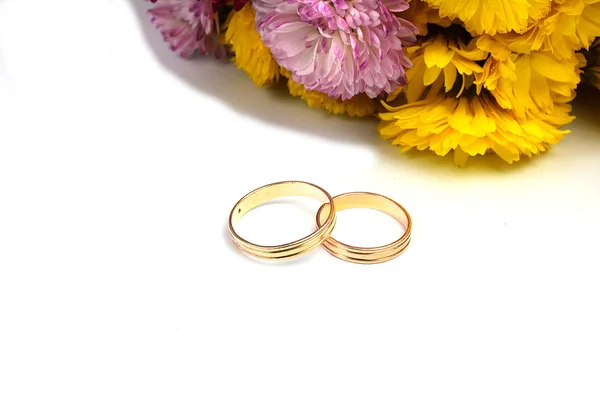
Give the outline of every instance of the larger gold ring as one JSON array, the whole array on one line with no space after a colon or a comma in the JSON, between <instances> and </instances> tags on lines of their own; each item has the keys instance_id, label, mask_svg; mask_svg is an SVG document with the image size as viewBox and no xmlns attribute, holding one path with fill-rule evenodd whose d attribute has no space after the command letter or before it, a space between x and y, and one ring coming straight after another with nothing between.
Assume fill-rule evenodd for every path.
<instances>
[{"instance_id":1,"label":"larger gold ring","mask_svg":"<svg viewBox=\"0 0 600 400\"><path fill-rule=\"evenodd\" d=\"M399 204L393 200L379 194L364 192L353 192L335 196L333 202L327 204L323 204L317 213L317 224L319 227L325 222L323 218L325 213L329 208L331 203L338 211L346 209L359 208L365 208L374 209L385 213L391 216L400 222L406 229L402 237L395 241L386 245L377 247L361 247L353 246L340 242L332 237L328 238L323 245L329 253L340 259L354 263L371 264L386 262L397 257L404 252L410 242L412 223L411 218L407 211Z\"/></svg>"},{"instance_id":2,"label":"larger gold ring","mask_svg":"<svg viewBox=\"0 0 600 400\"><path fill-rule=\"evenodd\" d=\"M300 181L284 181L263 186L245 195L232 209L229 219L229 230L234 244L243 252L249 255L263 259L276 260L292 258L306 253L320 246L330 235L335 225L336 219L335 206L328 207L328 214L323 219L317 230L308 236L290 243L273 246L263 246L252 243L238 235L235 230L235 226L246 213L259 205L276 198L288 196L302 196L314 198L326 204L333 204L333 200L330 194L323 189L313 184Z\"/></svg>"}]
</instances>

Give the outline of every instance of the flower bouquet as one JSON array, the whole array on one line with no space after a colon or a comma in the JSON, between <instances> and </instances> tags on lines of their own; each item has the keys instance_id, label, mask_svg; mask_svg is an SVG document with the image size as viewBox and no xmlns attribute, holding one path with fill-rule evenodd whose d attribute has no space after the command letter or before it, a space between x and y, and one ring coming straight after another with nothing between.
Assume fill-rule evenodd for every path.
<instances>
[{"instance_id":1,"label":"flower bouquet","mask_svg":"<svg viewBox=\"0 0 600 400\"><path fill-rule=\"evenodd\" d=\"M291 95L302 98L309 106L352 117L377 116L379 136L404 149L430 150L441 157L452 152L456 163L463 166L471 156L494 154L509 163L544 152L570 132L563 126L573 120L569 103L574 99L578 85L584 81L600 89L600 0L411 0L215 0L150 0L153 4L149 11L152 20L174 52L185 58L198 54L230 59L259 86L285 84Z\"/></svg>"}]
</instances>

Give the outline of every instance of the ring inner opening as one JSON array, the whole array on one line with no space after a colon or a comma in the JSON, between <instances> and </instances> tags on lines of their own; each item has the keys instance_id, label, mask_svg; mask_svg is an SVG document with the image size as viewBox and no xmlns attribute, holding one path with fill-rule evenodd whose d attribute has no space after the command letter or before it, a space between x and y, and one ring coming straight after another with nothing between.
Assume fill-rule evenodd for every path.
<instances>
[{"instance_id":1,"label":"ring inner opening","mask_svg":"<svg viewBox=\"0 0 600 400\"><path fill-rule=\"evenodd\" d=\"M286 183L278 186L268 187L252 194L241 201L233 212L232 221L238 235L255 244L265 246L271 246L280 245L296 241L311 234L317 229L315 225L315 215L321 205L328 202L327 196L316 188L309 185ZM328 211L323 217L327 219Z\"/></svg>"}]
</instances>

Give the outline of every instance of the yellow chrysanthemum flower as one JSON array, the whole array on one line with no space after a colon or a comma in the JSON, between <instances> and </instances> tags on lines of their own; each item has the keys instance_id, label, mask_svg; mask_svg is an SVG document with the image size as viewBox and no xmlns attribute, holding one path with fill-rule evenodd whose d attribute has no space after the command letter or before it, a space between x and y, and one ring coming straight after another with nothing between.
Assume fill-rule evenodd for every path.
<instances>
[{"instance_id":1,"label":"yellow chrysanthemum flower","mask_svg":"<svg viewBox=\"0 0 600 400\"><path fill-rule=\"evenodd\" d=\"M526 32L518 33L508 33L495 36L496 40L503 42L511 51L519 53L527 53L540 50L550 52L560 59L569 59L574 51L589 47L596 36L600 36L600 0L555 0L548 16L531 25Z\"/></svg>"},{"instance_id":2,"label":"yellow chrysanthemum flower","mask_svg":"<svg viewBox=\"0 0 600 400\"><path fill-rule=\"evenodd\" d=\"M559 60L550 53L537 51L530 54L512 54L504 60L491 57L485 63L483 73L479 75L476 82L478 93L484 88L490 91L502 108L514 110L515 114L520 117L524 117L527 109L538 108L545 113L552 113L556 103L563 103L571 101L575 96L575 90L580 80L579 58L574 52L569 59Z\"/></svg>"},{"instance_id":3,"label":"yellow chrysanthemum flower","mask_svg":"<svg viewBox=\"0 0 600 400\"><path fill-rule=\"evenodd\" d=\"M556 12L544 20L544 28L549 38L548 48L560 50L561 53L566 55L567 49L578 50L582 48L589 48L595 37L600 35L600 0L558 0L556 3ZM571 46L568 45L570 41Z\"/></svg>"},{"instance_id":4,"label":"yellow chrysanthemum flower","mask_svg":"<svg viewBox=\"0 0 600 400\"><path fill-rule=\"evenodd\" d=\"M441 17L453 19L457 18L464 22L466 29L479 35L485 33L492 34L525 31L531 22L539 19L546 15L550 8L551 0L424 0L433 8L437 8Z\"/></svg>"},{"instance_id":5,"label":"yellow chrysanthemum flower","mask_svg":"<svg viewBox=\"0 0 600 400\"><path fill-rule=\"evenodd\" d=\"M587 65L585 68L585 78L587 82L593 85L600 90L600 38L598 38L590 48L590 49L586 54L587 61Z\"/></svg>"},{"instance_id":6,"label":"yellow chrysanthemum flower","mask_svg":"<svg viewBox=\"0 0 600 400\"><path fill-rule=\"evenodd\" d=\"M376 105L375 101L364 94L360 94L355 96L350 99L346 100L331 98L326 94L316 91L307 90L303 85L292 80L292 74L282 68L280 73L287 78L287 85L291 94L304 100L310 107L317 108L322 108L333 114L346 114L351 117L360 117L373 116L376 111Z\"/></svg>"},{"instance_id":7,"label":"yellow chrysanthemum flower","mask_svg":"<svg viewBox=\"0 0 600 400\"><path fill-rule=\"evenodd\" d=\"M224 40L226 44L230 45L235 54L233 61L238 68L245 71L256 85L261 86L272 83L279 78L279 66L272 55L270 50L263 44L258 33L255 28L255 11L251 4L247 3L239 12L231 12L223 28L225 29Z\"/></svg>"},{"instance_id":8,"label":"yellow chrysanthemum flower","mask_svg":"<svg viewBox=\"0 0 600 400\"><path fill-rule=\"evenodd\" d=\"M488 53L477 48L475 42L471 41L468 45L464 45L460 40L448 39L442 34L438 34L420 42L415 46L406 49L408 56L413 63L413 67L407 70L407 85L394 93L387 100L392 101L401 91L405 91L407 102L419 101L429 86L429 91L438 93L443 87L445 92L449 92L459 85L458 96L474 82L476 74L483 72L483 68L477 63L488 58Z\"/></svg>"},{"instance_id":9,"label":"yellow chrysanthemum flower","mask_svg":"<svg viewBox=\"0 0 600 400\"><path fill-rule=\"evenodd\" d=\"M443 156L454 150L454 160L459 165L465 165L469 157L493 152L509 163L519 160L523 155L530 156L540 154L562 139L569 131L558 128L571 121L569 104L557 104L551 114L547 114L537 109L528 110L520 119L512 111L501 108L490 94L475 96L462 95L460 99L444 94L428 95L426 99L396 107L386 106L387 111L380 114L382 122L378 127L381 137L401 146L404 151L414 148L421 150L429 149L438 155Z\"/></svg>"}]
</instances>

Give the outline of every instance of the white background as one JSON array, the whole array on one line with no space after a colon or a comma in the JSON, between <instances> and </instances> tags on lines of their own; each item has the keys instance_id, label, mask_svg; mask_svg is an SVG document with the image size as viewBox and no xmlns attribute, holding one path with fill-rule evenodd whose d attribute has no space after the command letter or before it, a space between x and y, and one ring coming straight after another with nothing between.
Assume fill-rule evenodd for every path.
<instances>
[{"instance_id":1,"label":"white background","mask_svg":"<svg viewBox=\"0 0 600 400\"><path fill-rule=\"evenodd\" d=\"M571 125L573 132L548 154L510 167L490 157L459 170L451 161L422 154L404 154L378 138L373 121L347 120L307 108L303 102L277 91L257 88L234 66L209 60L182 61L169 51L148 21L142 2L112 0L0 1L0 399L262 399L377 399L600 399L600 264L597 226L600 222L600 119L593 91L574 107L579 119ZM414 218L413 241L405 254L391 263L366 267L338 261L321 249L290 264L265 266L234 251L225 230L228 211L242 195L263 183L298 178L321 185L334 194L357 190L377 191L401 202ZM313 215L286 205L259 210L247 216L246 233L271 241L310 232ZM393 235L394 223L369 213L340 213L338 237L378 243Z\"/></svg>"}]
</instances>

